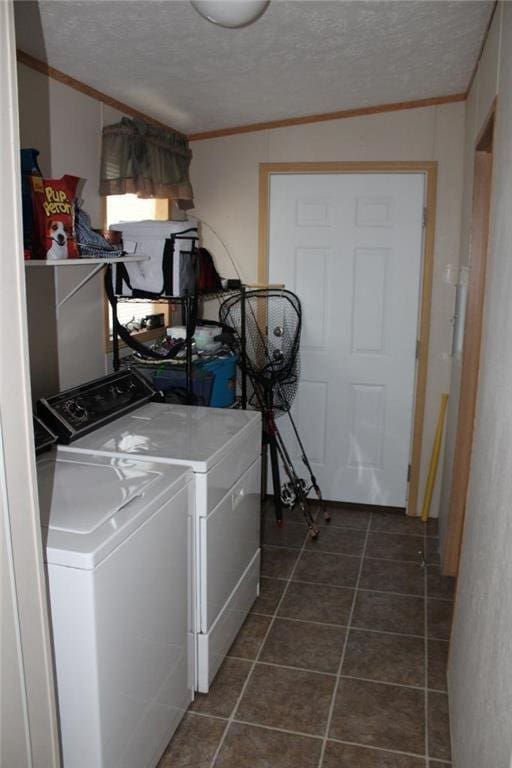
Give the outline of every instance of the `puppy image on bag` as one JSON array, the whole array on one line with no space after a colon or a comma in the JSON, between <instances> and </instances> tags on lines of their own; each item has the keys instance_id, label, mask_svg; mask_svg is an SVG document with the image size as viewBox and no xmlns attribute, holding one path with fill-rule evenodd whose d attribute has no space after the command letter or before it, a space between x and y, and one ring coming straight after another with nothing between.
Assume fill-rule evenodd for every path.
<instances>
[{"instance_id":1,"label":"puppy image on bag","mask_svg":"<svg viewBox=\"0 0 512 768\"><path fill-rule=\"evenodd\" d=\"M66 175L59 179L47 179L35 176L31 177L34 218L33 249L33 257L37 259L61 260L79 257L78 249L75 236L74 219L75 212L74 208L77 184L80 178Z\"/></svg>"},{"instance_id":2,"label":"puppy image on bag","mask_svg":"<svg viewBox=\"0 0 512 768\"><path fill-rule=\"evenodd\" d=\"M51 260L58 259L68 259L68 241L72 235L71 228L61 220L50 219L48 223L47 233L47 237L51 242L51 246L46 253L46 258Z\"/></svg>"}]
</instances>

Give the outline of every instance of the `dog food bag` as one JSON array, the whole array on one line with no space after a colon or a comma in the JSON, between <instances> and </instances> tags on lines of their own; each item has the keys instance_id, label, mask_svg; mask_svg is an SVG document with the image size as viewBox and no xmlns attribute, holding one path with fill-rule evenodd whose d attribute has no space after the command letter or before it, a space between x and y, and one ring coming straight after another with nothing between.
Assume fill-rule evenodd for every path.
<instances>
[{"instance_id":1,"label":"dog food bag","mask_svg":"<svg viewBox=\"0 0 512 768\"><path fill-rule=\"evenodd\" d=\"M34 216L33 249L34 258L39 259L56 260L74 258L79 258L75 235L74 218L74 205L79 178L71 175L66 175L59 179L47 179L35 176L31 177L33 210Z\"/></svg>"}]
</instances>

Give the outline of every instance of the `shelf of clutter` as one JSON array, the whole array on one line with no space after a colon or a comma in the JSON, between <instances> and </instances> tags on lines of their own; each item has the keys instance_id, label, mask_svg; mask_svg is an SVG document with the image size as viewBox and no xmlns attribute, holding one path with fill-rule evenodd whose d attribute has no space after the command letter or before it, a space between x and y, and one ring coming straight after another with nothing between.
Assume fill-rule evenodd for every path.
<instances>
[{"instance_id":1,"label":"shelf of clutter","mask_svg":"<svg viewBox=\"0 0 512 768\"><path fill-rule=\"evenodd\" d=\"M166 360L166 356L175 342L162 326L162 335L165 341L158 340L154 343L161 357L151 359L149 349L147 358L140 348L138 353L122 360L119 354L119 345L117 307L118 303L136 303L147 299L128 297L117 297L112 305L113 321L112 351L113 355L112 361L114 370L118 370L121 365L132 365L139 369L140 373L149 377L153 386L159 390L169 387L177 387L184 390L187 401L219 407L229 407L232 403L227 390L229 380L236 381L236 355L225 349L222 354L219 349L199 355L193 352L197 339L188 332L190 322L195 327L197 319L197 302L201 300L223 299L245 289L241 286L236 289L193 295L179 296L164 296L150 299L153 304L165 303L180 306L182 311L182 322L180 344L180 353ZM220 334L221 329L217 328L216 333Z\"/></svg>"},{"instance_id":2,"label":"shelf of clutter","mask_svg":"<svg viewBox=\"0 0 512 768\"><path fill-rule=\"evenodd\" d=\"M131 297L116 297L112 307L113 315L113 367L116 371L123 365L132 365L138 368L140 373L150 378L152 385L159 391L173 385L185 390L189 402L198 402L202 404L212 404L218 407L247 407L247 375L245 363L245 294L248 289L284 289L284 284L253 283L244 285L240 282L237 287L227 287L221 291L182 296L165 296L150 299L153 304L163 303L181 305L182 309L182 347L175 357L165 357L175 341L171 341L172 336L162 327L162 340L154 341L157 353L153 358L145 355L143 349L139 348L135 355L131 355L122 360L119 353L119 339L117 331L117 303L134 303L148 300ZM204 348L199 355L194 353L193 346L197 339L186 332L193 314L194 326L197 319L197 301L206 301L214 299L222 301L233 295L240 295L241 306L242 331L239 339L240 355L234 355L233 350L228 348L208 351ZM236 389L236 378L235 367L237 360L240 368L240 397L228 402L226 386L233 380L233 396ZM213 391L207 388L213 385Z\"/></svg>"}]
</instances>

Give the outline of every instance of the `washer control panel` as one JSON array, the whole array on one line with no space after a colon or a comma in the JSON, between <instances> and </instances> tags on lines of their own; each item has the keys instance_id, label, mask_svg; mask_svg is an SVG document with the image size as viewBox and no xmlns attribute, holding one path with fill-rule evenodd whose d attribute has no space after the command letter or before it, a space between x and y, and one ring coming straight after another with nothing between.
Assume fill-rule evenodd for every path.
<instances>
[{"instance_id":1,"label":"washer control panel","mask_svg":"<svg viewBox=\"0 0 512 768\"><path fill-rule=\"evenodd\" d=\"M51 430L56 433L59 442L68 444L90 432L144 404L153 398L156 393L147 380L134 370L128 369L101 378L58 394L49 398L40 400L37 405L38 415Z\"/></svg>"}]
</instances>

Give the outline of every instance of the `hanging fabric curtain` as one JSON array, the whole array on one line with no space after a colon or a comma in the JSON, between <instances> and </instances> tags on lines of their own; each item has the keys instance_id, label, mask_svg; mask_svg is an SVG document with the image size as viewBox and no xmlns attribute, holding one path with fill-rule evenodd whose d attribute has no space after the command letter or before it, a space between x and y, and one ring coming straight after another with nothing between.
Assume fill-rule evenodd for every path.
<instances>
[{"instance_id":1,"label":"hanging fabric curtain","mask_svg":"<svg viewBox=\"0 0 512 768\"><path fill-rule=\"evenodd\" d=\"M143 198L167 198L175 200L182 209L194 208L192 188L189 179L189 167L192 154L186 138L178 133L160 128L137 119L124 118L118 123L104 127L102 135L102 149L100 179L100 194L105 196L131 193Z\"/></svg>"}]
</instances>

